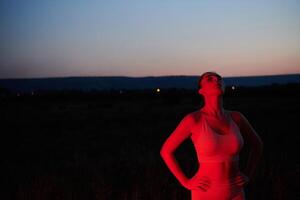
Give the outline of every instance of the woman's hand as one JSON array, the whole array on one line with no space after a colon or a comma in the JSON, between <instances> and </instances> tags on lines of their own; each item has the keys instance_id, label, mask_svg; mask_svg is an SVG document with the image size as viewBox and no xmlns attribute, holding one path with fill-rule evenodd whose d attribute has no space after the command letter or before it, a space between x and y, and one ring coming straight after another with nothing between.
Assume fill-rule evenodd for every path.
<instances>
[{"instance_id":1,"label":"woman's hand","mask_svg":"<svg viewBox=\"0 0 300 200\"><path fill-rule=\"evenodd\" d=\"M244 174L245 173L240 172L239 173L236 178L236 183L239 185L243 185L247 184L250 180L249 177Z\"/></svg>"},{"instance_id":2,"label":"woman's hand","mask_svg":"<svg viewBox=\"0 0 300 200\"><path fill-rule=\"evenodd\" d=\"M183 182L183 186L189 190L197 190L202 189L200 190L207 191L210 187L210 181L207 177L203 176L200 177L196 175L197 176L195 176L190 179L188 179L184 184Z\"/></svg>"}]
</instances>

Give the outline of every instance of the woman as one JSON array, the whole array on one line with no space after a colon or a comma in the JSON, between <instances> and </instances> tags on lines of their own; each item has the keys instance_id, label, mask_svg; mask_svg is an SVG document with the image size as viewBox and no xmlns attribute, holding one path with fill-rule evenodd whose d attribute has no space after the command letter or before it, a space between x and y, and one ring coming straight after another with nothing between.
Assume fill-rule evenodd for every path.
<instances>
[{"instance_id":1,"label":"woman","mask_svg":"<svg viewBox=\"0 0 300 200\"><path fill-rule=\"evenodd\" d=\"M222 77L218 74L214 72L206 72L200 76L198 84L199 88L198 92L204 99L204 106L199 110L185 116L174 131L166 140L161 149L160 153L167 166L173 174L184 187L191 191L192 200L244 200L245 196L243 188L245 184L252 180L257 164L262 153L263 144L260 138L248 121L240 112L225 110L223 107L223 95L225 91L225 86ZM180 168L173 154L179 145L187 138L191 138L195 148L200 166L197 172L192 178L188 178ZM239 154L244 144L244 140L251 145L251 149L244 174L239 169Z\"/></svg>"}]
</instances>

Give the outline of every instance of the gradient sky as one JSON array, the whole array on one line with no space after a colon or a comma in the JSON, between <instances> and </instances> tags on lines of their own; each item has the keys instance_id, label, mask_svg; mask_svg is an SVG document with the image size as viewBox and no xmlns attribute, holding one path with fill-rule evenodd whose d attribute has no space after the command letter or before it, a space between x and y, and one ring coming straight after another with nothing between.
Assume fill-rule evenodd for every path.
<instances>
[{"instance_id":1,"label":"gradient sky","mask_svg":"<svg viewBox=\"0 0 300 200\"><path fill-rule=\"evenodd\" d=\"M206 71L216 71L225 76L236 76L282 74L300 73L300 0L248 0L183 0L87 0L0 0L0 22L1 26L0 39L0 78L60 77L65 76L150 76L173 75L198 75Z\"/></svg>"}]
</instances>

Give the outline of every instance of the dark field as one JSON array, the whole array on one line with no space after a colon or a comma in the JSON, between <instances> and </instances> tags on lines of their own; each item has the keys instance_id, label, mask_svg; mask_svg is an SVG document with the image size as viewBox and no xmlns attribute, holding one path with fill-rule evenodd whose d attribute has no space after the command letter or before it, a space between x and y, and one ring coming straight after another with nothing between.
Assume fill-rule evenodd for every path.
<instances>
[{"instance_id":1,"label":"dark field","mask_svg":"<svg viewBox=\"0 0 300 200\"><path fill-rule=\"evenodd\" d=\"M1 199L40 200L56 199L71 200L84 199L110 200L114 199L129 200L147 199L156 200L179 200L190 199L190 192L182 187L169 171L160 156L159 151L164 141L175 128L181 119L188 113L199 109L200 100L195 91L181 90L162 91L160 94L153 91L125 91L121 93L117 91L103 92L45 92L16 96L12 94L1 95L0 106L2 160L1 181L6 186L2 188ZM224 98L224 108L243 112L264 142L264 154L257 170L257 174L253 184L245 188L247 199L255 200L284 199L300 199L299 184L300 177L299 138L299 125L300 103L299 86L292 86L298 90L282 90L282 88L244 89L238 92L227 92ZM176 157L187 175L192 176L197 167L196 156L191 141L187 140L176 152ZM244 168L248 150L246 145L240 156L241 169Z\"/></svg>"}]
</instances>

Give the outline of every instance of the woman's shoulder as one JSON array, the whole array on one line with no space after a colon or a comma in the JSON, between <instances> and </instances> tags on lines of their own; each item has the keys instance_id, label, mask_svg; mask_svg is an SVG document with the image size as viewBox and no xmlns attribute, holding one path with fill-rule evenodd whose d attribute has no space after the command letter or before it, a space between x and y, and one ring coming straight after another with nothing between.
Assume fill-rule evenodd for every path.
<instances>
[{"instance_id":1,"label":"woman's shoulder","mask_svg":"<svg viewBox=\"0 0 300 200\"><path fill-rule=\"evenodd\" d=\"M191 123L195 123L199 122L202 116L201 117L201 112L198 110L191 112L187 114L184 118L184 120L185 120Z\"/></svg>"},{"instance_id":2,"label":"woman's shoulder","mask_svg":"<svg viewBox=\"0 0 300 200\"><path fill-rule=\"evenodd\" d=\"M243 117L243 115L240 111L232 110L227 110L227 112L229 112L232 116L237 117Z\"/></svg>"},{"instance_id":3,"label":"woman's shoulder","mask_svg":"<svg viewBox=\"0 0 300 200\"><path fill-rule=\"evenodd\" d=\"M245 116L239 111L227 110L228 114L229 112L232 118L235 122L235 124L236 122L239 126L241 123L245 118Z\"/></svg>"}]
</instances>

